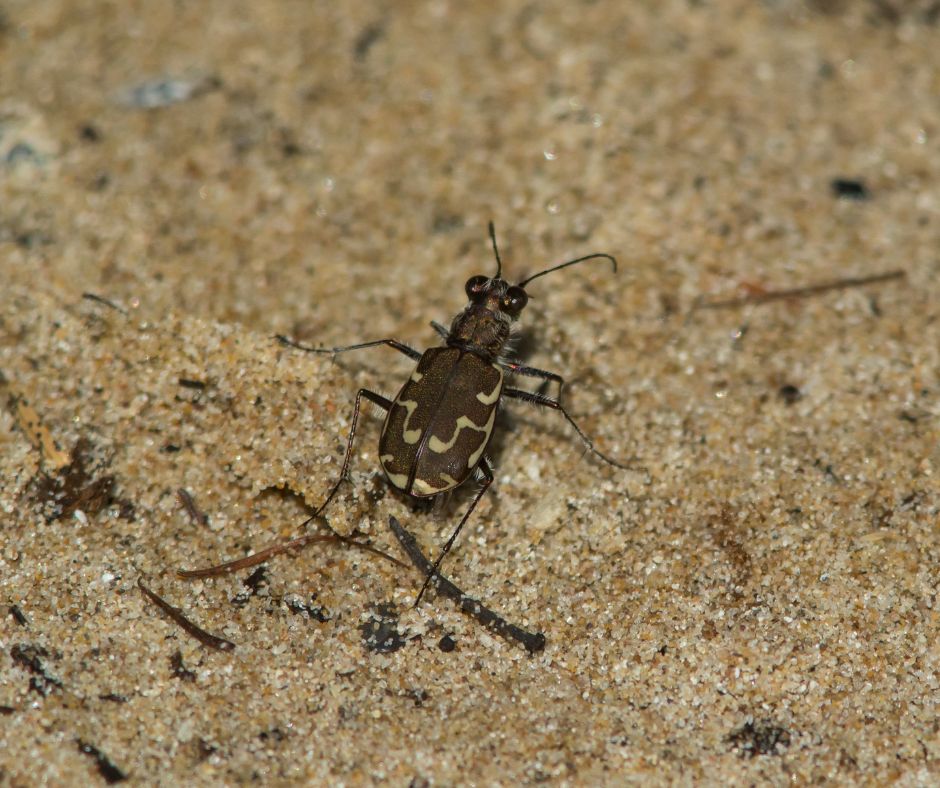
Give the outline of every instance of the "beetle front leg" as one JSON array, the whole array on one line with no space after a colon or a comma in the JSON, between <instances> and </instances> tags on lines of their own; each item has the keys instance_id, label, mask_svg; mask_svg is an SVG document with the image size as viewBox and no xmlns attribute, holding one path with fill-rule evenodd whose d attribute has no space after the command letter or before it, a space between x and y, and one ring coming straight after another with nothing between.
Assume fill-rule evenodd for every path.
<instances>
[{"instance_id":1,"label":"beetle front leg","mask_svg":"<svg viewBox=\"0 0 940 788\"><path fill-rule=\"evenodd\" d=\"M334 533L330 536L307 535L285 542L281 542L245 557L204 569L196 570L178 570L178 575L188 579L214 576L257 565L280 553L301 548L312 542L332 539L360 546L366 549L373 549L346 537ZM365 397L386 411L391 408L391 401L372 391L365 389L360 389L357 394L341 472L339 477L333 485L324 501L301 525L301 529L305 527L322 513L335 496L343 481L346 480L361 406L361 399Z\"/></svg>"},{"instance_id":2,"label":"beetle front leg","mask_svg":"<svg viewBox=\"0 0 940 788\"><path fill-rule=\"evenodd\" d=\"M341 347L329 348L316 348L302 344L283 335L276 335L276 339L283 345L311 353L328 354L334 355L354 350L364 349L381 345L387 345L417 361L421 358L421 353L395 339L388 338Z\"/></svg>"},{"instance_id":3,"label":"beetle front leg","mask_svg":"<svg viewBox=\"0 0 940 788\"><path fill-rule=\"evenodd\" d=\"M551 408L560 412L577 433L587 448L593 453L609 464L624 470L636 470L636 469L611 458L596 448L592 440L580 427L560 402L545 395L512 388L504 388L502 395L534 404ZM557 378L560 386L563 382L560 376L554 375L553 379Z\"/></svg>"},{"instance_id":4,"label":"beetle front leg","mask_svg":"<svg viewBox=\"0 0 940 788\"><path fill-rule=\"evenodd\" d=\"M445 544L426 577L423 585L414 603L415 608L419 604L430 583L437 573L442 561L451 548L457 537L482 497L494 480L494 475L485 458L481 458L478 467L483 477L481 486L466 512Z\"/></svg>"}]
</instances>

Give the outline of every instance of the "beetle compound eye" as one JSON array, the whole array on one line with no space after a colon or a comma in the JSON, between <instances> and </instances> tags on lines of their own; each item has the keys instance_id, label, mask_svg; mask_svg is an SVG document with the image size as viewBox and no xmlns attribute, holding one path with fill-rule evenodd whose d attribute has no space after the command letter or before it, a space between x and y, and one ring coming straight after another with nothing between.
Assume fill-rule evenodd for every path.
<instances>
[{"instance_id":1,"label":"beetle compound eye","mask_svg":"<svg viewBox=\"0 0 940 788\"><path fill-rule=\"evenodd\" d=\"M511 286L507 291L503 301L506 311L514 315L519 314L526 305L528 301L528 297L525 291L521 287L515 286Z\"/></svg>"},{"instance_id":2,"label":"beetle compound eye","mask_svg":"<svg viewBox=\"0 0 940 788\"><path fill-rule=\"evenodd\" d=\"M467 297L472 301L478 301L482 295L490 279L483 275L476 275L467 280L465 287Z\"/></svg>"}]
</instances>

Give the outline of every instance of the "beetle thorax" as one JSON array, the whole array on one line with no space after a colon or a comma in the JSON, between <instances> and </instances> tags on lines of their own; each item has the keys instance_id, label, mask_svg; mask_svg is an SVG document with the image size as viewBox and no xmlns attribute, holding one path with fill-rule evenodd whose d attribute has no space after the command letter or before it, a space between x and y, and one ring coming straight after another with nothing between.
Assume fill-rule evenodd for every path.
<instances>
[{"instance_id":1,"label":"beetle thorax","mask_svg":"<svg viewBox=\"0 0 940 788\"><path fill-rule=\"evenodd\" d=\"M507 283L500 279L490 279L484 293L466 306L452 321L447 344L453 347L458 347L478 354L492 361L501 355L510 337L513 318L502 308L507 289Z\"/></svg>"},{"instance_id":2,"label":"beetle thorax","mask_svg":"<svg viewBox=\"0 0 940 788\"><path fill-rule=\"evenodd\" d=\"M511 331L511 318L498 310L492 310L477 304L469 304L452 322L447 344L453 347L459 347L481 355L491 361L500 356L509 339Z\"/></svg>"}]
</instances>

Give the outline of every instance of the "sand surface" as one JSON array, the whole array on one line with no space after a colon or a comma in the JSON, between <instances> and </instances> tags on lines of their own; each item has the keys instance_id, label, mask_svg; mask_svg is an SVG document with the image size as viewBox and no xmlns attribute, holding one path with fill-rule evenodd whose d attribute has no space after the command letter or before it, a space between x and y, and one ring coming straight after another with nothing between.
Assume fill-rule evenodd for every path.
<instances>
[{"instance_id":1,"label":"sand surface","mask_svg":"<svg viewBox=\"0 0 940 788\"><path fill-rule=\"evenodd\" d=\"M589 3L36 3L13 1L0 7L0 785L289 783L426 785L487 784L937 784L940 774L937 582L940 557L940 23L935 2L826 1ZM439 342L428 321L447 323L463 305L466 277L495 271L485 225L495 220L507 277L514 280L590 251L617 255L619 272L597 261L532 282L518 351L527 363L565 375L567 407L601 450L634 466L623 472L590 456L558 413L507 403L492 448L496 480L444 565L448 578L513 624L546 637L539 654L488 631L440 593L411 608L422 579L387 526L394 515L433 556L469 502L472 485L430 510L392 493L377 466L381 413L364 408L349 480L326 513L329 526L407 564L330 541L218 579L182 580L175 569L208 566L294 535L337 478L358 388L394 397L413 363L386 347L329 358L279 346L275 333L326 346L393 336L422 350ZM234 649L205 646L144 597L139 581ZM765 300L779 291L895 272L894 279Z\"/></svg>"}]
</instances>

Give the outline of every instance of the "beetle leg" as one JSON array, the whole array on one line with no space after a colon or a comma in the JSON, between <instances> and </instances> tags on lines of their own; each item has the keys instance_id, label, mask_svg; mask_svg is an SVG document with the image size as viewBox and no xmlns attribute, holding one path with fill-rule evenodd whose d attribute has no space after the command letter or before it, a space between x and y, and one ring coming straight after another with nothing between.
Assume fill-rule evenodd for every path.
<instances>
[{"instance_id":1,"label":"beetle leg","mask_svg":"<svg viewBox=\"0 0 940 788\"><path fill-rule=\"evenodd\" d=\"M341 472L339 476L324 501L307 521L309 522L321 514L334 497L342 482L346 480L360 411L362 396L366 398L387 412L392 407L392 402L386 398L367 389L362 388L358 391L356 396L351 425Z\"/></svg>"},{"instance_id":2,"label":"beetle leg","mask_svg":"<svg viewBox=\"0 0 940 788\"><path fill-rule=\"evenodd\" d=\"M316 348L302 344L283 335L276 335L276 339L283 345L301 350L306 352L335 355L344 352L378 346L384 344L393 348L415 360L419 360L421 356L420 352L394 339L389 338L361 343L344 347L324 348Z\"/></svg>"},{"instance_id":3,"label":"beetle leg","mask_svg":"<svg viewBox=\"0 0 940 788\"><path fill-rule=\"evenodd\" d=\"M246 557L201 570L178 570L178 575L185 578L196 578L214 576L257 565L276 555L289 550L302 548L311 542L333 540L356 545L364 549L375 552L373 548L333 532L331 535L306 535L286 542L282 542L252 554ZM342 483L346 478L359 416L362 396L387 411L391 408L391 401L367 389L360 389L357 394L341 474L330 490L325 500L301 525L301 529L305 527L322 513L334 497Z\"/></svg>"},{"instance_id":4,"label":"beetle leg","mask_svg":"<svg viewBox=\"0 0 940 788\"><path fill-rule=\"evenodd\" d=\"M442 575L437 574L435 585L439 594L453 599L463 611L475 619L483 626L501 637L521 644L531 655L545 649L545 637L541 632L531 633L510 623L475 599L470 597ZM433 572L431 562L426 558L414 537L402 527L396 518L392 516L389 520L390 527L414 565L423 573Z\"/></svg>"},{"instance_id":5,"label":"beetle leg","mask_svg":"<svg viewBox=\"0 0 940 788\"><path fill-rule=\"evenodd\" d=\"M565 382L561 375L555 373L537 368L527 366L513 362L504 361L500 362L500 366L511 373L529 377L537 378L547 381L558 383L558 391L556 396L556 400L560 401Z\"/></svg>"},{"instance_id":6,"label":"beetle leg","mask_svg":"<svg viewBox=\"0 0 940 788\"><path fill-rule=\"evenodd\" d=\"M486 458L481 458L478 467L483 477L481 486L464 515L445 544L426 577L423 585L414 603L415 608L419 604L431 581L437 574L440 564L451 548L457 537L482 497L494 480L494 476Z\"/></svg>"},{"instance_id":7,"label":"beetle leg","mask_svg":"<svg viewBox=\"0 0 940 788\"><path fill-rule=\"evenodd\" d=\"M611 458L596 448L592 440L579 426L559 401L541 394L513 388L504 388L502 394L504 396L547 407L558 410L575 430L582 441L590 451L609 464L624 470L636 470L636 468L629 466Z\"/></svg>"},{"instance_id":8,"label":"beetle leg","mask_svg":"<svg viewBox=\"0 0 940 788\"><path fill-rule=\"evenodd\" d=\"M430 323L431 327L445 340L449 338L450 334L449 330L443 325L437 322L432 320Z\"/></svg>"}]
</instances>

